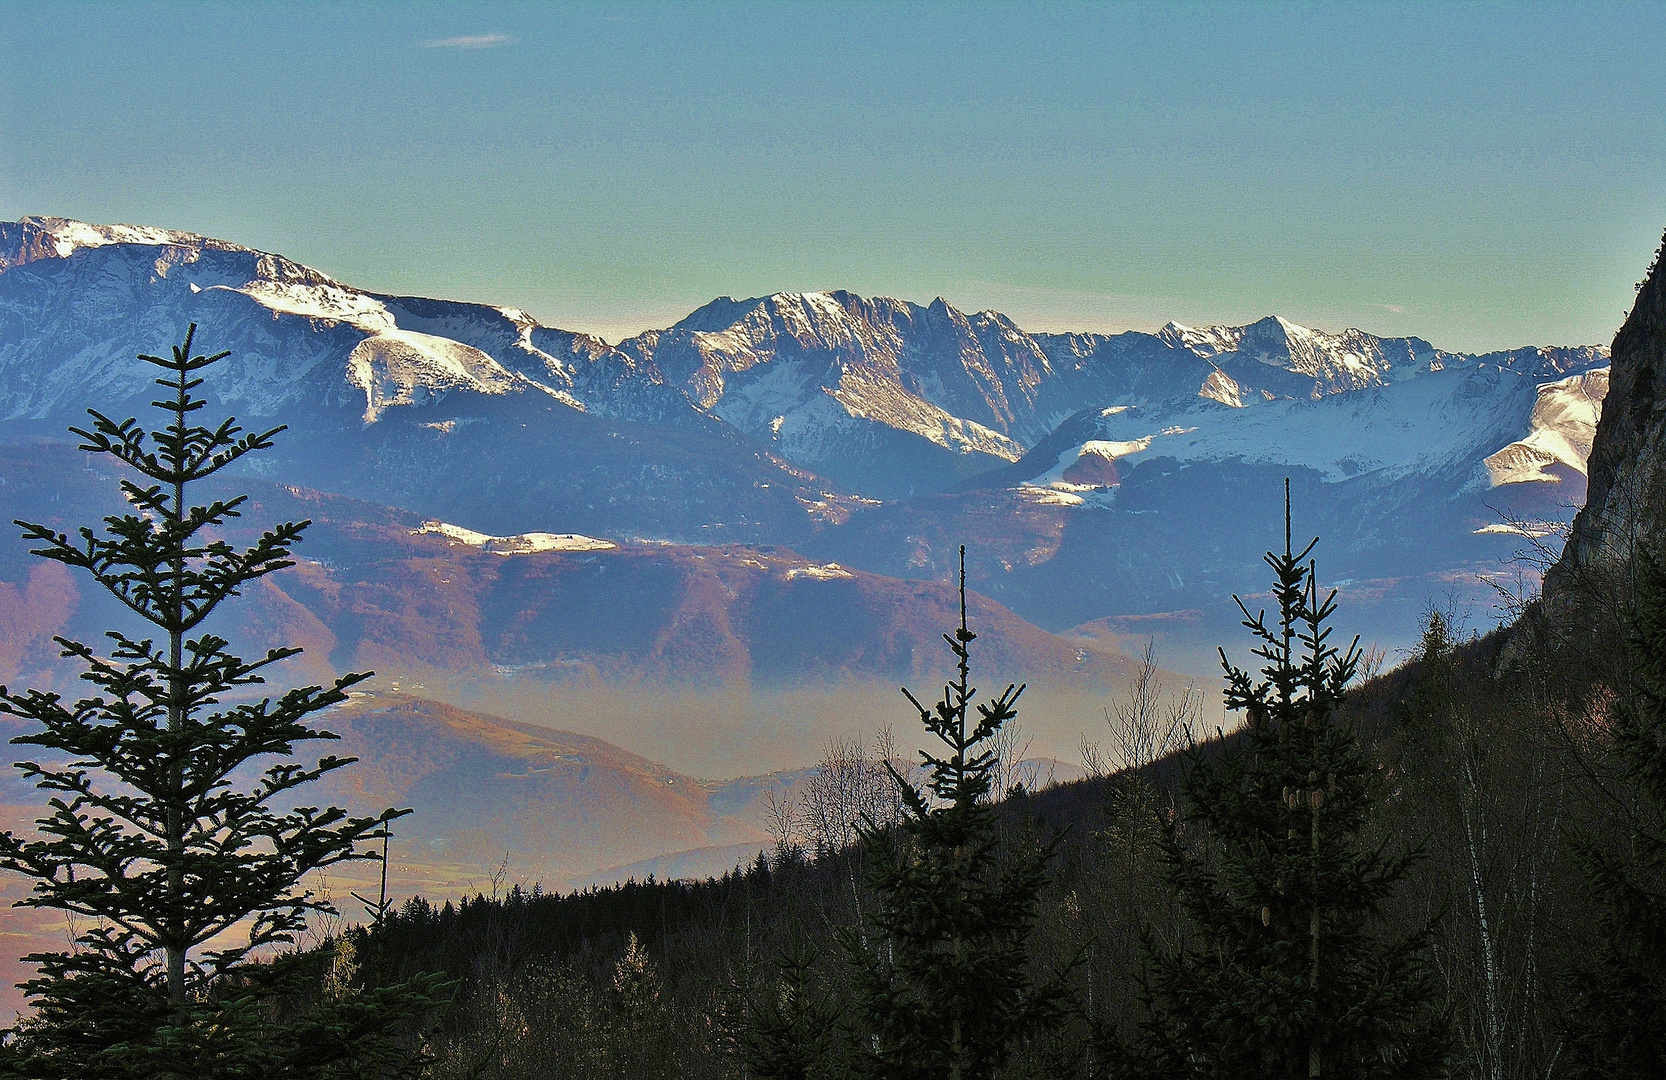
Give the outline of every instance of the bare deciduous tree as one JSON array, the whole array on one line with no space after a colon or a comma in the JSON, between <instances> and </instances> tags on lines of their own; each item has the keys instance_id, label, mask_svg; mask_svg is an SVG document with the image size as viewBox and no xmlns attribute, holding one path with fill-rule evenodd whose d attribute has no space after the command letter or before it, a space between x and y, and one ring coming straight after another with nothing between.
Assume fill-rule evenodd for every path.
<instances>
[{"instance_id":1,"label":"bare deciduous tree","mask_svg":"<svg viewBox=\"0 0 1666 1080\"><path fill-rule=\"evenodd\" d=\"M996 801L1020 790L1034 792L1042 787L1041 763L1028 758L1032 739L1023 729L1019 721L1015 720L1005 725L992 739L996 758L991 773L990 801Z\"/></svg>"},{"instance_id":2,"label":"bare deciduous tree","mask_svg":"<svg viewBox=\"0 0 1666 1080\"><path fill-rule=\"evenodd\" d=\"M1138 770L1191 744L1201 720L1204 692L1192 682L1177 694L1166 693L1157 664L1154 639L1148 639L1140 656L1140 663L1122 699L1104 713L1112 746L1107 750L1084 736L1080 747L1084 766L1093 776L1102 777L1118 770Z\"/></svg>"},{"instance_id":3,"label":"bare deciduous tree","mask_svg":"<svg viewBox=\"0 0 1666 1080\"><path fill-rule=\"evenodd\" d=\"M1529 520L1492 507L1504 531L1525 539L1525 544L1513 552L1501 573L1479 575L1481 581L1495 591L1502 613L1501 624L1516 623L1540 593L1545 575L1559 560L1572 530L1571 524L1565 522Z\"/></svg>"},{"instance_id":4,"label":"bare deciduous tree","mask_svg":"<svg viewBox=\"0 0 1666 1080\"><path fill-rule=\"evenodd\" d=\"M819 855L842 851L855 843L864 822L884 823L895 820L900 807L894 785L885 769L885 757L871 753L860 738L835 738L829 742L821 760L806 785L802 806L802 821L806 837Z\"/></svg>"},{"instance_id":5,"label":"bare deciduous tree","mask_svg":"<svg viewBox=\"0 0 1666 1080\"><path fill-rule=\"evenodd\" d=\"M805 802L802 796L795 796L786 791L778 792L772 789L765 792L764 799L765 827L771 837L773 862L778 866L799 860L803 854L803 846L800 839L803 823Z\"/></svg>"}]
</instances>

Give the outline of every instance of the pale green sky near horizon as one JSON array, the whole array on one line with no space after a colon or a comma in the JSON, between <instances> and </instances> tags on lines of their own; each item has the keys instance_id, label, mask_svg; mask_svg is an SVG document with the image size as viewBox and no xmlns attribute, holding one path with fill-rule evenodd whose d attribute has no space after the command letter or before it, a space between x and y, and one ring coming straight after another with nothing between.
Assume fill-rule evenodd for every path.
<instances>
[{"instance_id":1,"label":"pale green sky near horizon","mask_svg":"<svg viewBox=\"0 0 1666 1080\"><path fill-rule=\"evenodd\" d=\"M1153 328L1164 322L1243 322L1272 312L1319 327L1418 335L1451 349L1608 342L1666 226L1666 4L1062 4L82 5L14 3L0 7L0 219L43 214L186 229L285 254L364 288L519 305L546 323L618 337L670 323L714 296L835 288L1004 311L1029 330Z\"/></svg>"}]
</instances>

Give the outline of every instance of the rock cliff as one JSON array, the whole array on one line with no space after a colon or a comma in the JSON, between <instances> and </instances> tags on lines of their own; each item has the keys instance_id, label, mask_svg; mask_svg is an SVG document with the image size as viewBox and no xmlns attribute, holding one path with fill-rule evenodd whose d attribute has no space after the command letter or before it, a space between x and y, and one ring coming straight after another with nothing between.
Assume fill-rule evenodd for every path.
<instances>
[{"instance_id":1,"label":"rock cliff","mask_svg":"<svg viewBox=\"0 0 1666 1080\"><path fill-rule=\"evenodd\" d=\"M1578 591L1597 580L1620 581L1640 546L1666 558L1666 269L1665 240L1638 294L1634 308L1613 341L1609 389L1588 462L1588 495L1585 507L1578 513L1564 553L1545 581L1545 593L1553 600L1573 598Z\"/></svg>"}]
</instances>

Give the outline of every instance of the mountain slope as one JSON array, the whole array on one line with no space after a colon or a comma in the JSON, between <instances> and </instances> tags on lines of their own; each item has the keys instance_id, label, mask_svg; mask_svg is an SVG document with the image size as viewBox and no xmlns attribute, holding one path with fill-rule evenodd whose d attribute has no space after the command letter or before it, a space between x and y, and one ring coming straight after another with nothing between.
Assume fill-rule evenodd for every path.
<instances>
[{"instance_id":1,"label":"mountain slope","mask_svg":"<svg viewBox=\"0 0 1666 1080\"><path fill-rule=\"evenodd\" d=\"M151 229L29 218L0 228L0 430L10 442L61 435L88 403L120 416L142 410L151 390L132 353L163 349L196 319L206 347L234 350L205 387L214 403L253 424L290 424L291 433L249 466L285 483L360 497L488 535L566 534L724 544L785 545L817 561L894 578L946 579L958 544L969 543L977 586L1026 619L1055 631L1098 620L1230 608L1229 594L1257 587L1260 502L1293 474L1309 518L1341 559L1341 577L1383 579L1402 600L1455 587L1484 596L1478 577L1512 552L1495 510L1518 520L1564 521L1583 495L1582 460L1605 387L1606 349L1533 347L1483 355L1454 354L1416 338L1380 338L1356 329L1326 334L1273 316L1245 326L1167 327L1155 334L1028 334L1000 315L835 292L714 300L672 327L613 345L539 324L515 309L368 293L280 257L212 239Z\"/></svg>"},{"instance_id":2,"label":"mountain slope","mask_svg":"<svg viewBox=\"0 0 1666 1080\"><path fill-rule=\"evenodd\" d=\"M785 547L732 545L687 546L544 532L497 537L438 522L406 510L245 478L232 478L214 487L251 496L225 533L241 543L280 520L311 520L294 568L266 579L229 610L227 634L248 650L294 641L310 650L300 678L371 667L387 676L431 679L460 691L515 682L530 686L630 686L701 689L835 686L845 682L931 680L945 667L939 635L958 615L954 591L946 582L896 580L804 557ZM0 634L0 673L61 679L49 635L66 631L88 640L131 619L112 601L10 542L0 545L0 597L12 597ZM123 508L108 462L57 446L0 447L0 514L68 529ZM1122 673L1126 661L1114 652L1045 633L983 597L971 597L984 662L1010 679L1041 679L1055 685L1103 686Z\"/></svg>"},{"instance_id":3,"label":"mountain slope","mask_svg":"<svg viewBox=\"0 0 1666 1080\"><path fill-rule=\"evenodd\" d=\"M593 737L512 722L404 694L362 694L324 716L323 723L342 738L332 751L359 757L359 763L331 775L308 796L370 812L391 805L417 808L398 828L404 860L477 869L507 858L516 878L560 884L611 866L703 846L768 842L758 826L713 812L709 790L698 781Z\"/></svg>"},{"instance_id":4,"label":"mountain slope","mask_svg":"<svg viewBox=\"0 0 1666 1080\"><path fill-rule=\"evenodd\" d=\"M296 483L386 501L500 532L537 528L608 529L678 537L788 538L807 534L836 497L825 483L767 453L729 426L699 412L648 368L591 338L543 328L513 309L370 294L273 255L189 234L39 219L0 226L0 409L9 437L57 436L91 406L119 417L143 411L151 395L149 370L133 354L166 350L196 321L199 346L232 352L202 389L215 411L232 411L250 425L287 423L296 433L254 466Z\"/></svg>"}]
</instances>

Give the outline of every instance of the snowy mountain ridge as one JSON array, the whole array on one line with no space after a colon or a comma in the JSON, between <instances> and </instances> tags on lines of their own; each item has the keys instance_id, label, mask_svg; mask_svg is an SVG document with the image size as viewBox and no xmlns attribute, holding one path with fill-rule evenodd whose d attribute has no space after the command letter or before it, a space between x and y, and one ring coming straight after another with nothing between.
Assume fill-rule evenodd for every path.
<instances>
[{"instance_id":1,"label":"snowy mountain ridge","mask_svg":"<svg viewBox=\"0 0 1666 1080\"><path fill-rule=\"evenodd\" d=\"M1474 489L1530 479L1525 473L1499 473L1476 465L1475 447L1510 444L1498 454L1516 453L1535 460L1571 462L1566 451L1552 455L1540 447L1565 447L1582 438L1586 447L1596 419L1569 415L1562 400L1593 375L1573 376L1550 391L1501 368L1452 368L1423 374L1398 386L1327 395L1317 400L1278 398L1251 409L1230 408L1213 401L1152 406L1115 407L1085 413L1061 426L1027 461L1047 466L1024 484L1068 494L1115 485L1116 481L1096 482L1110 462L1122 469L1146 459L1169 458L1183 464L1230 461L1312 471L1331 483L1373 473L1384 484L1412 477L1452 477L1458 489ZM1537 423L1524 440L1516 441L1519 414L1530 408ZM1583 436L1577 426L1588 420Z\"/></svg>"},{"instance_id":2,"label":"snowy mountain ridge","mask_svg":"<svg viewBox=\"0 0 1666 1080\"><path fill-rule=\"evenodd\" d=\"M546 327L518 308L368 293L278 255L174 230L28 217L0 229L0 305L8 327L0 342L0 416L44 422L78 414L90 391L143 401L150 376L128 357L178 334L185 320L204 323L203 340L234 350L213 389L228 407L261 419L326 403L365 426L404 416L453 444L493 399L620 420L736 431L797 466L829 476L850 490L889 499L958 484L1018 462L1022 486L1065 505L1104 504L1080 493L1117 487L1120 472L1142 460L1227 461L1312 468L1332 480L1378 472L1384 479L1456 470L1468 487L1554 479L1543 466L1581 467L1604 389L1602 348L1529 348L1477 356L1443 351L1418 338L1382 338L1354 329L1328 334L1273 315L1244 326L1168 324L1155 334L1028 334L996 311L964 313L940 298L926 305L835 290L713 300L672 326L610 346L599 338ZM797 497L803 509L824 501L826 492Z\"/></svg>"},{"instance_id":3,"label":"snowy mountain ridge","mask_svg":"<svg viewBox=\"0 0 1666 1080\"><path fill-rule=\"evenodd\" d=\"M1483 534L1499 505L1520 519L1550 520L1583 496L1583 464L1606 385L1606 348L1533 346L1485 354L1451 353L1418 338L1316 330L1273 315L1242 326L1169 324L1156 333L1027 333L1002 314L835 291L714 299L675 324L618 343L542 324L518 308L369 292L275 254L173 230L30 218L0 225L0 424L9 443L57 438L91 406L120 416L141 414L152 396L151 373L132 356L166 349L195 321L201 346L232 353L203 388L215 410L292 429L251 466L282 482L407 508L457 542L500 555L581 550L596 537L642 537L694 544L789 545L838 583L845 572L942 577L962 541L974 551L973 583L1053 630L1123 613L1204 609L1253 583L1260 540L1241 536L1286 475L1354 573L1392 574L1407 605L1416 582L1484 564L1504 541Z\"/></svg>"},{"instance_id":4,"label":"snowy mountain ridge","mask_svg":"<svg viewBox=\"0 0 1666 1080\"><path fill-rule=\"evenodd\" d=\"M344 339L345 355L334 373L323 356L277 357L266 339L240 351L219 394L229 405L263 417L318 398L360 398L362 422L375 423L392 407L429 407L455 393L491 396L532 394L605 417L688 424L702 413L742 432L793 462L875 494L896 496L903 487L871 476L873 459L888 460L928 487L1018 460L1066 419L1085 408L1127 405L1167 412L1309 400L1375 388L1452 366L1509 368L1537 378L1589 370L1604 361L1601 348L1531 349L1476 357L1446 352L1415 338L1385 339L1354 329L1331 335L1272 316L1244 326L1190 327L1171 322L1156 334L1027 334L995 311L963 313L940 298L927 305L840 292L779 293L749 300L715 299L667 330L649 332L612 347L598 338L545 327L517 308L372 294L271 253L177 231L43 217L0 226L0 273L101 256L85 282L73 282L78 317L151 293L189 292L190 305L249 317L248 304ZM81 348L40 370L46 357L16 341L0 347L0 407L7 417L41 419L71 409L89 380L140 391L147 377L108 336L88 335Z\"/></svg>"},{"instance_id":5,"label":"snowy mountain ridge","mask_svg":"<svg viewBox=\"0 0 1666 1080\"><path fill-rule=\"evenodd\" d=\"M279 256L197 235L153 228L32 217L0 228L0 272L114 248L129 249L130 258L106 258L80 296L82 312L114 284L128 297L145 285L164 291L182 282L201 306L214 302L200 293L235 294L268 312L353 336L337 380L305 363L244 364L222 393L227 403L262 417L316 397L315 373L335 397L360 396L362 420L373 424L391 407L429 405L451 393L544 395L566 406L616 418L688 423L703 412L771 447L788 460L882 495L899 495L901 486L863 477L871 458L888 458L932 484L1014 461L1083 407L1211 401L1233 407L1377 388L1421 371L1488 361L1543 376L1587 369L1603 361L1600 349L1537 349L1473 358L1440 350L1417 338L1385 339L1353 329L1330 335L1274 316L1243 326L1190 327L1172 322L1156 334L1030 335L995 311L963 313L940 298L927 305L840 292L779 293L763 298L714 300L665 331L649 332L612 347L598 338L542 326L515 308L370 294ZM56 378L8 379L7 349L0 351L0 403L9 417L42 418L62 410L103 358L113 366L96 374L137 391L146 377L117 350L58 359Z\"/></svg>"},{"instance_id":6,"label":"snowy mountain ridge","mask_svg":"<svg viewBox=\"0 0 1666 1080\"><path fill-rule=\"evenodd\" d=\"M254 416L271 416L315 398L323 380L333 401L350 387L361 395L364 422L375 422L389 406L423 404L452 391L490 394L538 392L571 407L612 415L662 418L670 401L627 360L593 337L543 327L520 309L380 295L361 290L284 257L189 233L122 225L96 225L56 218L29 218L0 225L0 273L34 272L49 276L53 294L33 311L12 311L39 321L67 317L120 323L144 293L151 302L138 317L153 324L166 319L168 307L189 307L205 323L251 318L257 306L278 323L287 315L350 344L336 371L314 369L323 356L282 356L277 334L259 334L223 368L215 390L224 401ZM56 358L56 378L16 377L28 339L0 345L0 405L6 417L39 419L68 410L84 381L95 379L137 392L150 377L130 360L134 345L84 331L73 354ZM617 391L630 382L643 384L637 395Z\"/></svg>"}]
</instances>

